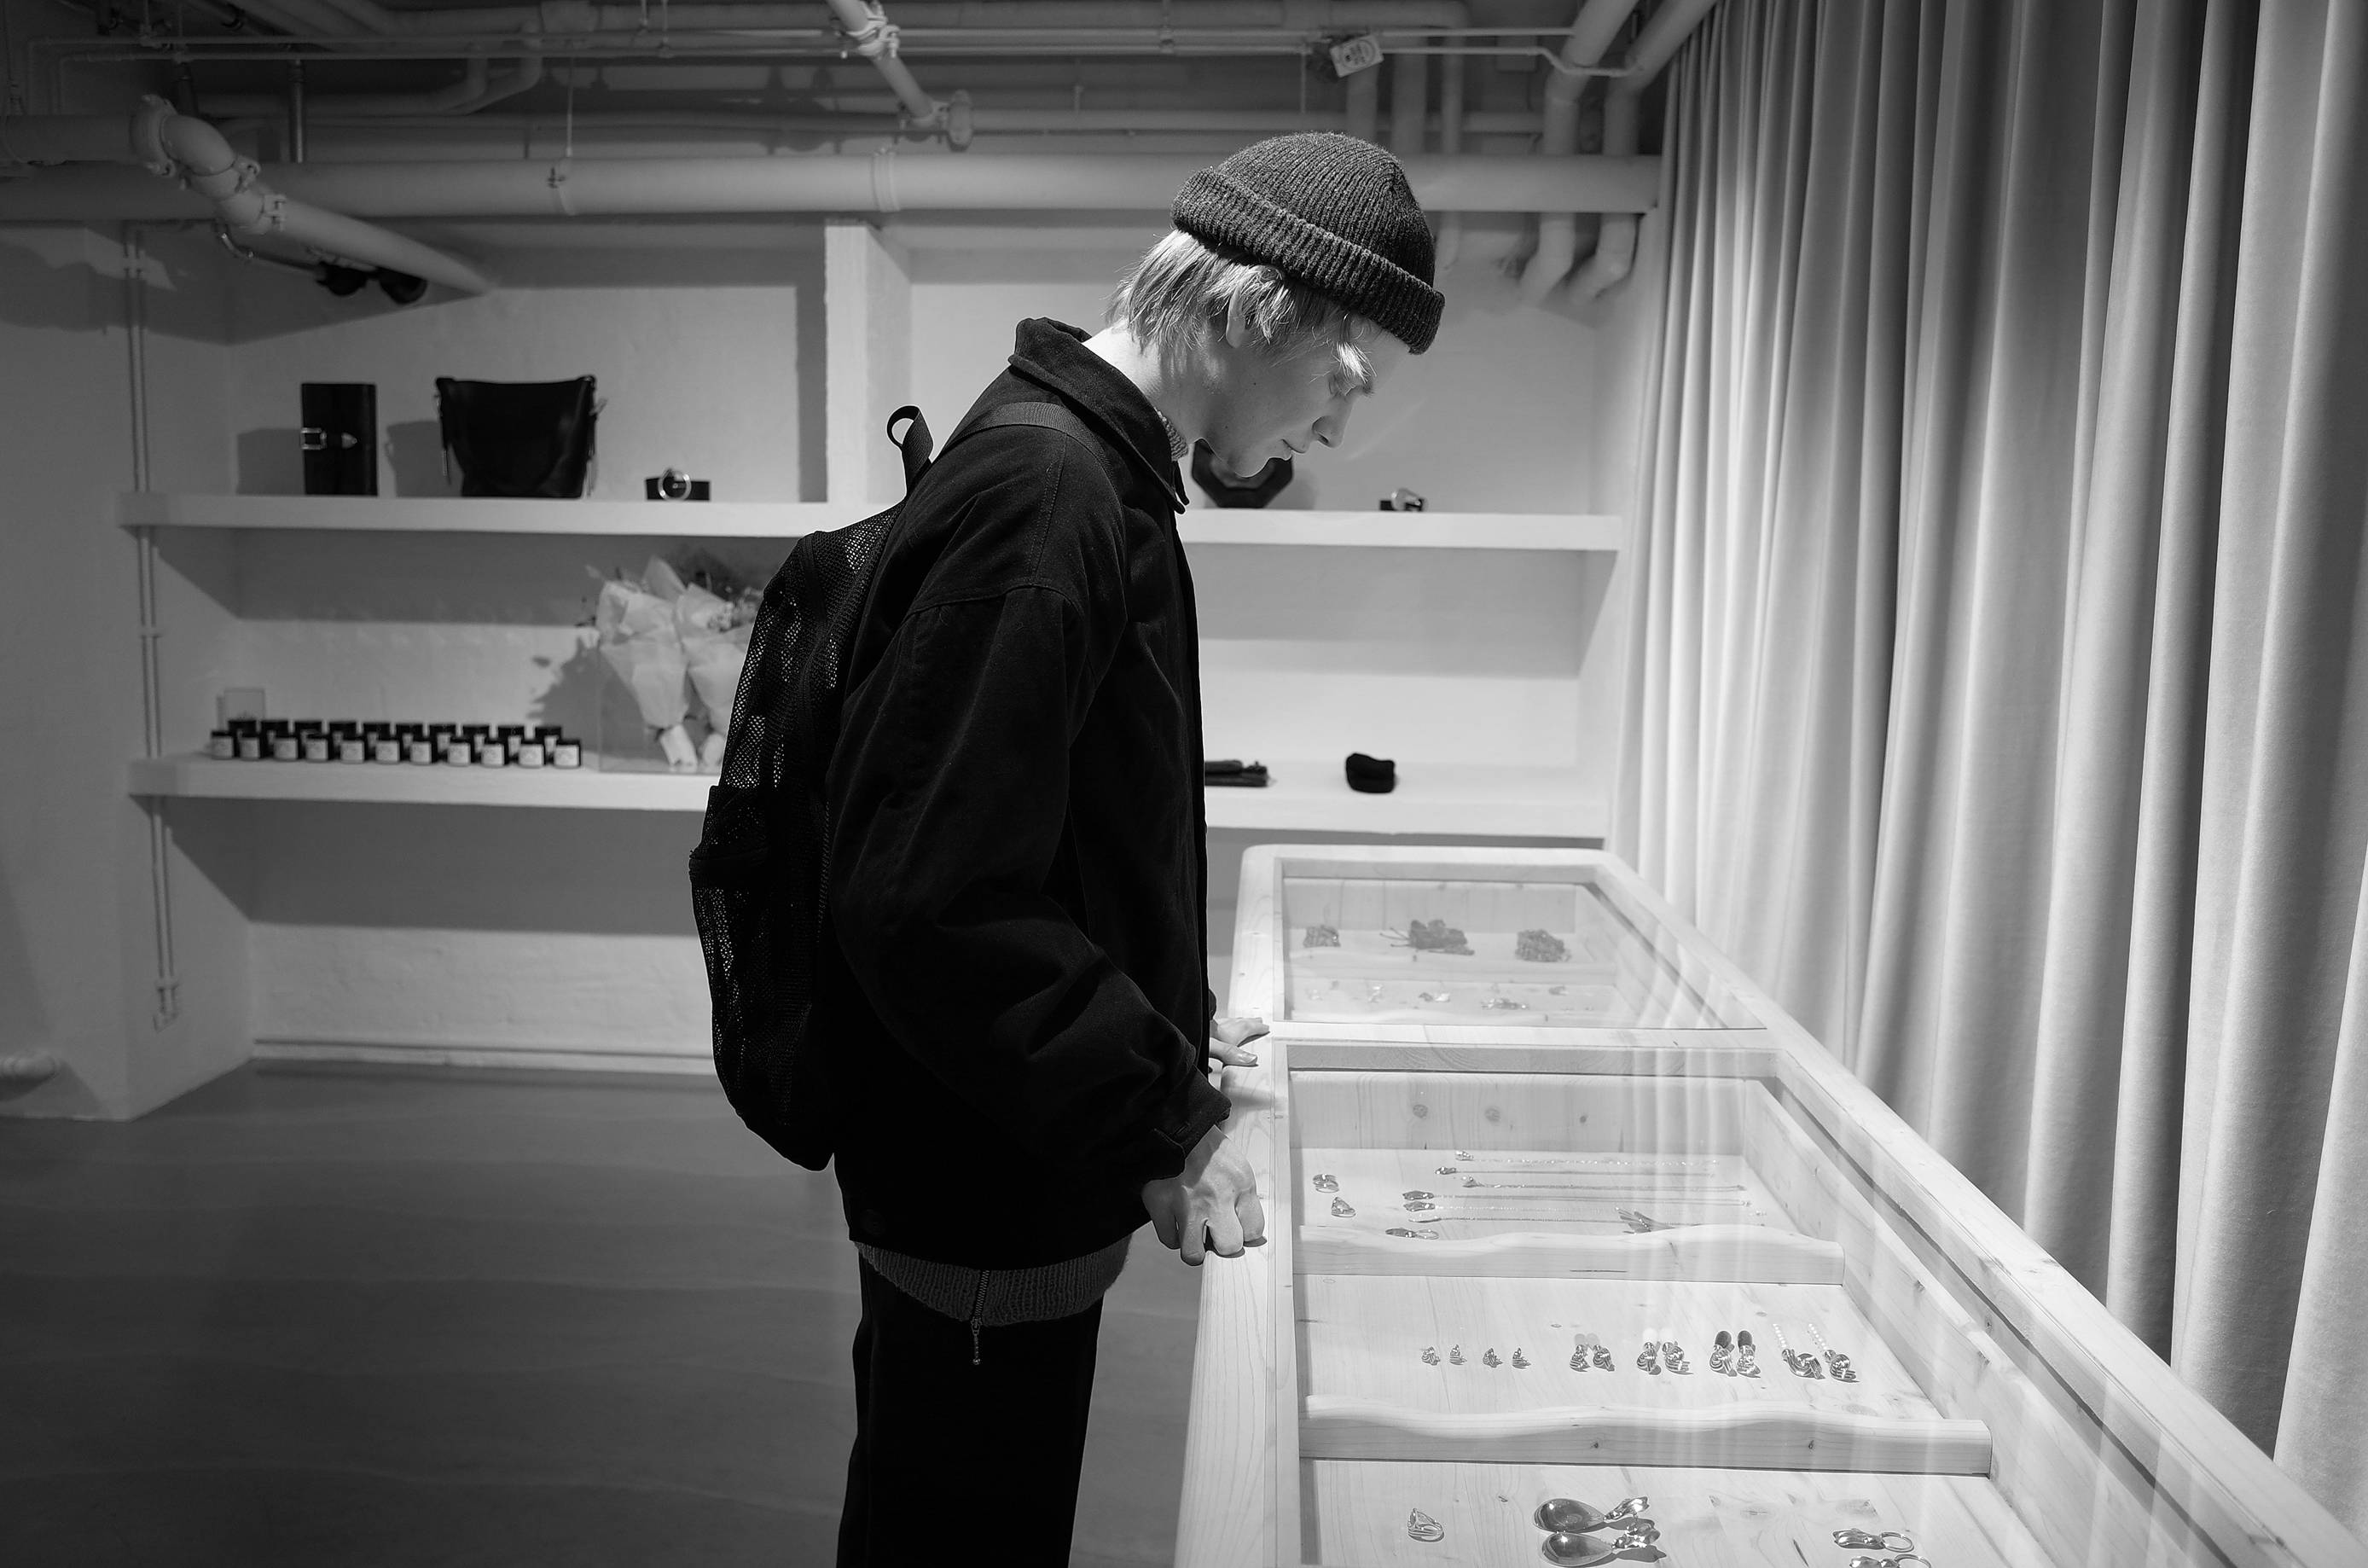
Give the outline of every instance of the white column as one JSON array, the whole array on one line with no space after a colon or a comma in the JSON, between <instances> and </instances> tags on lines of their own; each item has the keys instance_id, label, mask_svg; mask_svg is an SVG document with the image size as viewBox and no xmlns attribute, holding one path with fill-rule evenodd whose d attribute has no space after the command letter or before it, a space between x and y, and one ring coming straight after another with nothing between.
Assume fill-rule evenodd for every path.
<instances>
[{"instance_id":1,"label":"white column","mask_svg":"<svg viewBox=\"0 0 2368 1568\"><path fill-rule=\"evenodd\" d=\"M876 509L903 495L902 462L885 433L885 422L895 408L911 400L910 281L905 256L867 221L834 218L825 228L825 276L826 437L826 493L829 502Z\"/></svg>"}]
</instances>

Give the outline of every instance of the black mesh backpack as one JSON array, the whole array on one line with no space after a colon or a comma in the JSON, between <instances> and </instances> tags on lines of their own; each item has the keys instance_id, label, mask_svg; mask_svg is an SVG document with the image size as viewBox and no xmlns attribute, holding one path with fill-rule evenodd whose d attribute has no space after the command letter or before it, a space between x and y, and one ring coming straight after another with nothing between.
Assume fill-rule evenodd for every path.
<instances>
[{"instance_id":1,"label":"black mesh backpack","mask_svg":"<svg viewBox=\"0 0 2368 1568\"><path fill-rule=\"evenodd\" d=\"M711 789L700 842L689 858L692 902L710 984L715 1066L731 1104L747 1125L787 1158L815 1171L828 1164L834 1146L826 1074L807 1031L820 943L825 939L832 823L825 780L840 724L846 664L884 545L905 502L871 517L800 539L763 594L735 698L719 782ZM1018 424L1051 428L1092 446L1083 424L1057 403L1007 403L964 424L952 441L985 428ZM930 461L931 438L917 408L906 406L891 416L887 429L903 455L908 501Z\"/></svg>"}]
</instances>

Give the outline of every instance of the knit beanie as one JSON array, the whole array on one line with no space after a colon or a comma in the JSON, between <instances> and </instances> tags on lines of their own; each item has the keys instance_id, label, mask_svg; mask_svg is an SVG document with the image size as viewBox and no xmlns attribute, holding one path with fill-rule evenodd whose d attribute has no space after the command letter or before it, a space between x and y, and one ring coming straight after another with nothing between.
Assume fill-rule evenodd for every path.
<instances>
[{"instance_id":1,"label":"knit beanie","mask_svg":"<svg viewBox=\"0 0 2368 1568\"><path fill-rule=\"evenodd\" d=\"M1400 163L1381 146L1337 131L1284 135L1258 142L1190 176L1175 199L1174 226L1210 245L1274 267L1286 277L1382 327L1420 355L1431 345L1443 310L1443 297L1433 286L1433 239Z\"/></svg>"}]
</instances>

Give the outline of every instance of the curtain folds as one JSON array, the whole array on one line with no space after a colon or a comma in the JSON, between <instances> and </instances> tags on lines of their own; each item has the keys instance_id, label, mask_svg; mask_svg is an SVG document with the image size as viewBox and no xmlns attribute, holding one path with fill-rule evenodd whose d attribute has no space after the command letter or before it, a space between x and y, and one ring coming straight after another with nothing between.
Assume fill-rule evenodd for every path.
<instances>
[{"instance_id":1,"label":"curtain folds","mask_svg":"<svg viewBox=\"0 0 2368 1568\"><path fill-rule=\"evenodd\" d=\"M2350 1304L2368 1290L2368 6L2343 0L1725 0L1673 65L1665 145L1666 307L1646 413L1614 846L2181 1372L2356 1529L2368 1528L2368 1360L2345 1352Z\"/></svg>"}]
</instances>

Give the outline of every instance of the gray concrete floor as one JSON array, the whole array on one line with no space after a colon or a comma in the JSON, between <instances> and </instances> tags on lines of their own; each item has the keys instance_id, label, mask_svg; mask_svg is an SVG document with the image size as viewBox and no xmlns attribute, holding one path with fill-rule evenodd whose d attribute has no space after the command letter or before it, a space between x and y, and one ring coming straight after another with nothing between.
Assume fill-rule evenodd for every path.
<instances>
[{"instance_id":1,"label":"gray concrete floor","mask_svg":"<svg viewBox=\"0 0 2368 1568\"><path fill-rule=\"evenodd\" d=\"M828 1563L851 1425L848 1345L857 1315L855 1268L832 1181L781 1161L743 1130L711 1083L248 1068L130 1125L0 1120L0 1565L110 1568L115 1564L691 1565ZM1074 1563L1089 1568L1172 1561L1198 1281L1145 1233L1107 1308Z\"/></svg>"}]
</instances>

